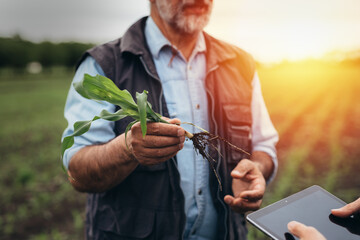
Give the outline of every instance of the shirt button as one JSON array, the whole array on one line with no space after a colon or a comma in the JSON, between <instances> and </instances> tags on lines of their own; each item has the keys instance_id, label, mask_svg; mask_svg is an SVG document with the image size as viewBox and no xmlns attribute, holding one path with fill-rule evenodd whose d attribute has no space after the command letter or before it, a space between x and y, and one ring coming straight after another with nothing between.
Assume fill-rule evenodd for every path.
<instances>
[{"instance_id":1,"label":"shirt button","mask_svg":"<svg viewBox=\"0 0 360 240\"><path fill-rule=\"evenodd\" d=\"M198 191L198 195L201 195L202 194L202 190L200 188Z\"/></svg>"},{"instance_id":2,"label":"shirt button","mask_svg":"<svg viewBox=\"0 0 360 240\"><path fill-rule=\"evenodd\" d=\"M192 70L192 67L191 66L187 67L190 69L188 70Z\"/></svg>"},{"instance_id":3,"label":"shirt button","mask_svg":"<svg viewBox=\"0 0 360 240\"><path fill-rule=\"evenodd\" d=\"M196 104L196 109L200 109L200 104Z\"/></svg>"}]
</instances>

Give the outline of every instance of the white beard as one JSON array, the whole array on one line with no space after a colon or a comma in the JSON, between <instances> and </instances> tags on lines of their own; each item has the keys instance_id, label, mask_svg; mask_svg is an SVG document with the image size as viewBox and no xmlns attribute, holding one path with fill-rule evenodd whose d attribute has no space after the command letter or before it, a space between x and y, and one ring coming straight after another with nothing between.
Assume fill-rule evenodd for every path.
<instances>
[{"instance_id":1,"label":"white beard","mask_svg":"<svg viewBox=\"0 0 360 240\"><path fill-rule=\"evenodd\" d=\"M201 15L184 15L182 11L183 5L188 4L194 4L198 1L194 0L184 0L180 3L176 5L171 5L168 0L157 0L156 5L158 9L160 17L170 25L176 29L184 33L191 34L202 31L204 27L208 24L210 18L212 7L212 2L208 0L203 0L204 4L207 4L208 8L207 12Z\"/></svg>"}]
</instances>

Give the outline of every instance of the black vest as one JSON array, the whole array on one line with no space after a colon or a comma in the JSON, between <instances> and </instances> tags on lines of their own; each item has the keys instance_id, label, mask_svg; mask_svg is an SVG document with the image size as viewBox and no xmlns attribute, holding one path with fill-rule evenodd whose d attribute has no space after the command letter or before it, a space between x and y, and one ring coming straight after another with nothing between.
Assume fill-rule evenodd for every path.
<instances>
[{"instance_id":1,"label":"black vest","mask_svg":"<svg viewBox=\"0 0 360 240\"><path fill-rule=\"evenodd\" d=\"M180 178L175 158L160 164L152 166L139 166L120 184L107 192L88 195L86 225L86 235L88 239L181 239L185 225L184 198L180 185ZM251 104L252 90L251 83L254 73L254 62L248 54L235 47L215 39L204 33L207 47L207 64L206 89L209 105L210 131L227 139L234 144L249 152L251 151L250 131L251 127ZM152 104L154 111L169 117L160 81L143 33L146 17L131 26L122 38L91 49L85 53L82 59L89 55L95 58L108 78L112 79L120 89L126 89L135 97L136 92L141 92L146 89L149 93L148 101ZM242 158L250 158L245 155L230 148L219 141L224 159L220 159L215 152L210 153L218 160L217 168L224 190L220 191L216 178L211 171L209 180L214 203L218 213L218 239L246 239L247 232L243 214L234 213L223 201L224 195L232 193L230 172ZM124 119L115 123L114 131L118 135L124 133L126 127L132 119Z\"/></svg>"}]
</instances>

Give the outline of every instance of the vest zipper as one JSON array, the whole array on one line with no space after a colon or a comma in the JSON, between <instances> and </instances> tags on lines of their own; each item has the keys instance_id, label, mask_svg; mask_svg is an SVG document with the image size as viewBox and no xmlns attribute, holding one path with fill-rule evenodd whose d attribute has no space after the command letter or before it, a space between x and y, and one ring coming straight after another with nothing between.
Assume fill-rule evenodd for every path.
<instances>
[{"instance_id":1,"label":"vest zipper","mask_svg":"<svg viewBox=\"0 0 360 240\"><path fill-rule=\"evenodd\" d=\"M159 96L159 114L162 115L163 115L163 111L162 102L163 92L161 80L160 81L159 77L153 74L152 74L144 60L142 56L139 57L143 65L145 70L149 76L150 75L153 78L157 80L160 84L161 86L161 90ZM181 238L182 239L184 238L184 234L185 230L186 219L183 219L183 225L184 227L182 231ZM174 157L171 159L177 170L179 172L177 164ZM184 199L184 196L183 197Z\"/></svg>"},{"instance_id":2,"label":"vest zipper","mask_svg":"<svg viewBox=\"0 0 360 240\"><path fill-rule=\"evenodd\" d=\"M211 100L211 119L215 127L215 135L219 134L218 133L218 127L215 118L214 113L215 115L214 105L214 101L215 103L214 97L209 90L205 87L205 89ZM228 230L226 222L228 213L226 205L224 203L220 197L220 190L218 186L217 193L217 198L223 207L224 209L225 215L224 222L225 230L225 234L224 239L226 239L226 237L228 234ZM205 79L206 79L209 74L217 69L218 69L219 65L216 65L210 69L206 74ZM221 159L219 155L216 168L216 171L219 172L220 163ZM221 182L221 178L219 174L218 173L220 180Z\"/></svg>"}]
</instances>

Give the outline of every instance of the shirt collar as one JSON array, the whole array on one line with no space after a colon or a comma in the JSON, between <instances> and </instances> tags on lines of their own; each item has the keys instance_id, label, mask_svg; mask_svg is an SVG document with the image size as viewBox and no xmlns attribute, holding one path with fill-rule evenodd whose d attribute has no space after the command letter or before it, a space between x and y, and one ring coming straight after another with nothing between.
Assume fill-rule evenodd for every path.
<instances>
[{"instance_id":1,"label":"shirt collar","mask_svg":"<svg viewBox=\"0 0 360 240\"><path fill-rule=\"evenodd\" d=\"M151 17L150 15L146 21L145 28L145 38L150 51L154 59L155 58L159 58L159 55L162 49L167 46L171 47L171 43L169 41L162 33ZM206 52L206 45L203 33L201 32L198 37L197 42L194 48L192 55L196 55L198 53L202 52Z\"/></svg>"}]
</instances>

